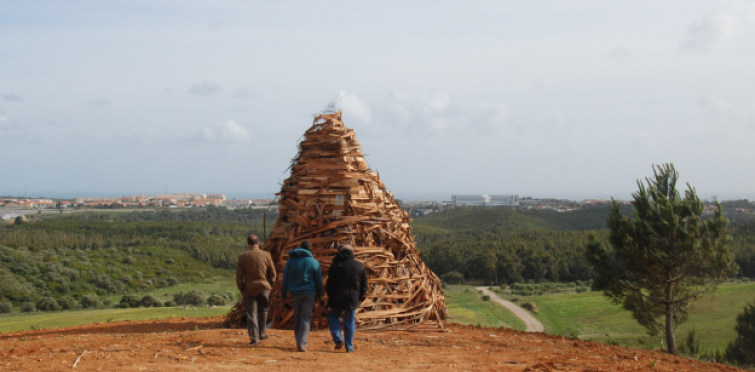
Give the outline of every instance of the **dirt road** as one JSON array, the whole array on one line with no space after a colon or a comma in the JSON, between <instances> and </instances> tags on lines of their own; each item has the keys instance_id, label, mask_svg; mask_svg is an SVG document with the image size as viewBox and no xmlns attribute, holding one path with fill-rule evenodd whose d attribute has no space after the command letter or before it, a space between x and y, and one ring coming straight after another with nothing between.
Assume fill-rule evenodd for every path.
<instances>
[{"instance_id":1,"label":"dirt road","mask_svg":"<svg viewBox=\"0 0 755 372\"><path fill-rule=\"evenodd\" d=\"M704 372L715 371L739 371L732 367L679 357L656 351L635 349L536 333L531 333L500 328L449 325L447 332L382 332L356 331L354 354L334 350L330 335L323 325L309 334L308 353L296 352L293 332L288 330L268 330L269 338L256 347L247 347L246 330L222 328L222 317L195 319L191 318L109 323L0 334L0 371L43 371L88 372L127 371L132 372L171 371L308 372L317 371L340 372L367 371L496 371L563 371L586 372L609 371L648 371L661 372L684 371Z\"/></svg>"},{"instance_id":2,"label":"dirt road","mask_svg":"<svg viewBox=\"0 0 755 372\"><path fill-rule=\"evenodd\" d=\"M530 332L544 332L544 328L543 324L533 317L528 311L509 301L504 300L499 297L493 292L488 289L488 287L476 287L476 289L480 290L486 295L490 296L492 300L509 309L513 314L519 318L525 323L526 327L525 331Z\"/></svg>"}]
</instances>

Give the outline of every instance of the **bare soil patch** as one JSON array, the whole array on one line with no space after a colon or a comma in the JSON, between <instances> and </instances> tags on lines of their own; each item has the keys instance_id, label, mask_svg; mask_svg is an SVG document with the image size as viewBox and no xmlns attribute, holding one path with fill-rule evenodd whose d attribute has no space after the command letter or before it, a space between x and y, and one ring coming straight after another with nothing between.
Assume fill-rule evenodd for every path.
<instances>
[{"instance_id":1,"label":"bare soil patch","mask_svg":"<svg viewBox=\"0 0 755 372\"><path fill-rule=\"evenodd\" d=\"M0 371L214 371L223 370L246 371L352 371L356 370L381 371L449 370L492 371L690 371L738 371L731 367L666 354L661 352L627 348L536 333L499 329L451 325L448 332L420 333L389 331L378 332L358 331L355 342L356 353L350 354L335 350L326 329L314 330L310 335L307 353L296 352L292 331L269 330L270 338L257 347L247 347L246 330L222 328L223 317L198 319L190 318L96 324L64 328L0 334Z\"/></svg>"}]
</instances>

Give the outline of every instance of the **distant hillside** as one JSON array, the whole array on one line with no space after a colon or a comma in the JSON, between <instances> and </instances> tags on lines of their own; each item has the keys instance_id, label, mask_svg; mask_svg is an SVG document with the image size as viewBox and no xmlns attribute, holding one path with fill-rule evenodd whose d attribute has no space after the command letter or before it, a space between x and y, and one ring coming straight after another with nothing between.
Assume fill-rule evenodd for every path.
<instances>
[{"instance_id":1,"label":"distant hillside","mask_svg":"<svg viewBox=\"0 0 755 372\"><path fill-rule=\"evenodd\" d=\"M209 264L198 260L185 251L179 249L149 245L118 245L103 241L99 235L34 230L1 228L0 233L0 301L9 300L17 306L24 302L36 303L44 297L56 298L62 307L73 306L73 301L80 301L83 296L93 294L100 296L142 292L184 283L191 283L226 274L225 270L214 268ZM36 244L41 240L46 240L50 244Z\"/></svg>"},{"instance_id":2,"label":"distant hillside","mask_svg":"<svg viewBox=\"0 0 755 372\"><path fill-rule=\"evenodd\" d=\"M229 209L210 205L206 208L180 210L164 209L153 211L102 212L93 211L68 215L69 219L81 221L107 221L130 222L237 222L261 223L265 214L267 222L274 224L277 220L278 216L278 212L277 208L270 208L267 212L263 209L252 209L248 208L236 209Z\"/></svg>"},{"instance_id":3,"label":"distant hillside","mask_svg":"<svg viewBox=\"0 0 755 372\"><path fill-rule=\"evenodd\" d=\"M516 210L505 207L457 207L444 210L422 217L414 219L412 226L417 234L426 233L440 233L444 231L477 230L484 230L488 229L507 230L533 228L565 231L602 229L607 227L608 205L602 205L586 206L574 211L566 212L558 212L551 210L532 210L528 211ZM622 212L631 214L631 207L622 205Z\"/></svg>"},{"instance_id":4,"label":"distant hillside","mask_svg":"<svg viewBox=\"0 0 755 372\"><path fill-rule=\"evenodd\" d=\"M608 235L606 221L608 214L608 206L604 204L584 207L575 211L561 213L547 210L519 211L501 207L463 207L451 208L413 220L412 225L423 260L440 276L452 272L461 272L466 280L481 280L487 283L495 284L528 281L585 281L591 279L591 268L583 257L584 246L590 233L605 241ZM755 277L755 222L746 222L750 215L732 210L726 215L739 216L731 226L730 232L733 238L732 247L743 276ZM631 214L631 206L622 204L622 213Z\"/></svg>"},{"instance_id":5,"label":"distant hillside","mask_svg":"<svg viewBox=\"0 0 755 372\"><path fill-rule=\"evenodd\" d=\"M65 301L80 301L83 296L93 294L101 296L143 292L181 283L194 283L211 277L232 275L238 255L246 249L246 236L253 233L263 235L262 215L265 211L248 209L232 210L211 207L204 210L144 212L89 212L66 215L32 215L33 222L0 227L0 301L9 300L16 306L23 302L35 303L46 296ZM268 230L277 218L277 210L268 213Z\"/></svg>"}]
</instances>

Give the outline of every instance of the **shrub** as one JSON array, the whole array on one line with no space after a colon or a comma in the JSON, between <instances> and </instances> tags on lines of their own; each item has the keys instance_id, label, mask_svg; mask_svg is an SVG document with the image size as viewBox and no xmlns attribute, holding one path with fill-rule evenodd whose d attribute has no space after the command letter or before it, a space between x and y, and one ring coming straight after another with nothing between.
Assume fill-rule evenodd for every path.
<instances>
[{"instance_id":1,"label":"shrub","mask_svg":"<svg viewBox=\"0 0 755 372\"><path fill-rule=\"evenodd\" d=\"M207 304L211 306L221 306L226 304L226 298L222 296L215 294L214 294L207 299Z\"/></svg>"},{"instance_id":2,"label":"shrub","mask_svg":"<svg viewBox=\"0 0 755 372\"><path fill-rule=\"evenodd\" d=\"M170 258L167 258L165 262L168 264L172 264L176 262L175 261L172 257L168 257Z\"/></svg>"},{"instance_id":3,"label":"shrub","mask_svg":"<svg viewBox=\"0 0 755 372\"><path fill-rule=\"evenodd\" d=\"M182 291L174 295L174 300L177 304L182 305L189 305L200 306L205 304L205 300L204 296L202 292L197 290L193 290L188 292L184 292Z\"/></svg>"},{"instance_id":4,"label":"shrub","mask_svg":"<svg viewBox=\"0 0 755 372\"><path fill-rule=\"evenodd\" d=\"M163 303L151 295L146 295L140 300L139 305L143 307L162 307Z\"/></svg>"},{"instance_id":5,"label":"shrub","mask_svg":"<svg viewBox=\"0 0 755 372\"><path fill-rule=\"evenodd\" d=\"M137 261L136 260L133 256L128 256L124 259L123 263L125 264L132 265L136 264Z\"/></svg>"},{"instance_id":6,"label":"shrub","mask_svg":"<svg viewBox=\"0 0 755 372\"><path fill-rule=\"evenodd\" d=\"M172 301L166 301L164 304L165 307L177 307L177 303L171 300Z\"/></svg>"},{"instance_id":7,"label":"shrub","mask_svg":"<svg viewBox=\"0 0 755 372\"><path fill-rule=\"evenodd\" d=\"M139 306L141 301L141 300L138 296L134 295L124 295L121 299L119 303L121 304L126 303L128 304L130 308L135 308Z\"/></svg>"},{"instance_id":8,"label":"shrub","mask_svg":"<svg viewBox=\"0 0 755 372\"><path fill-rule=\"evenodd\" d=\"M444 274L440 277L441 280L450 284L463 284L464 282L464 276L463 274L459 272L454 271L452 272L448 272Z\"/></svg>"},{"instance_id":9,"label":"shrub","mask_svg":"<svg viewBox=\"0 0 755 372\"><path fill-rule=\"evenodd\" d=\"M522 304L521 307L531 312L536 313L538 310L537 306L533 303L529 302L526 302Z\"/></svg>"},{"instance_id":10,"label":"shrub","mask_svg":"<svg viewBox=\"0 0 755 372\"><path fill-rule=\"evenodd\" d=\"M689 332L682 348L685 351L692 357L697 357L700 353L700 344L699 340L696 336L696 332L695 327Z\"/></svg>"},{"instance_id":11,"label":"shrub","mask_svg":"<svg viewBox=\"0 0 755 372\"><path fill-rule=\"evenodd\" d=\"M61 308L57 301L54 299L50 297L46 297L37 302L36 307L41 311L53 311L60 310Z\"/></svg>"},{"instance_id":12,"label":"shrub","mask_svg":"<svg viewBox=\"0 0 755 372\"><path fill-rule=\"evenodd\" d=\"M71 297L69 296L63 296L57 300L61 308L66 310L75 309L80 307L80 304Z\"/></svg>"},{"instance_id":13,"label":"shrub","mask_svg":"<svg viewBox=\"0 0 755 372\"><path fill-rule=\"evenodd\" d=\"M491 297L488 295L484 295L483 297L482 295L482 300L485 301L490 301Z\"/></svg>"},{"instance_id":14,"label":"shrub","mask_svg":"<svg viewBox=\"0 0 755 372\"><path fill-rule=\"evenodd\" d=\"M11 313L13 309L13 307L11 303L7 302L0 302L0 313Z\"/></svg>"},{"instance_id":15,"label":"shrub","mask_svg":"<svg viewBox=\"0 0 755 372\"><path fill-rule=\"evenodd\" d=\"M133 278L129 275L123 275L120 280L122 282L126 284L130 284L133 280Z\"/></svg>"},{"instance_id":16,"label":"shrub","mask_svg":"<svg viewBox=\"0 0 755 372\"><path fill-rule=\"evenodd\" d=\"M118 306L120 308L130 308L130 306L128 302L120 302Z\"/></svg>"},{"instance_id":17,"label":"shrub","mask_svg":"<svg viewBox=\"0 0 755 372\"><path fill-rule=\"evenodd\" d=\"M735 326L737 337L728 343L725 353L726 358L730 361L742 365L755 365L755 348L752 347L755 342L755 302L746 304L743 312L737 315Z\"/></svg>"},{"instance_id":18,"label":"shrub","mask_svg":"<svg viewBox=\"0 0 755 372\"><path fill-rule=\"evenodd\" d=\"M22 302L21 311L24 312L35 312L36 310L36 309L33 303L29 302L24 302L23 304Z\"/></svg>"},{"instance_id":19,"label":"shrub","mask_svg":"<svg viewBox=\"0 0 755 372\"><path fill-rule=\"evenodd\" d=\"M97 295L91 294L90 295L86 295L81 298L81 306L85 308L95 308L99 306L99 298Z\"/></svg>"}]
</instances>

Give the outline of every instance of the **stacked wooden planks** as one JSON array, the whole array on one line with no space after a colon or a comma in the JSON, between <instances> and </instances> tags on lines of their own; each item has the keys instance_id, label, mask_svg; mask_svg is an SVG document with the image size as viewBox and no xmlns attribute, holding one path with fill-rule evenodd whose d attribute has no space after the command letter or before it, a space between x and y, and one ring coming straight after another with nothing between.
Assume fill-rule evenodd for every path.
<instances>
[{"instance_id":1,"label":"stacked wooden planks","mask_svg":"<svg viewBox=\"0 0 755 372\"><path fill-rule=\"evenodd\" d=\"M325 282L329 268L340 244L352 244L356 259L365 265L370 291L356 313L359 329L427 330L444 328L447 312L440 280L421 260L412 235L408 214L402 210L376 173L372 171L365 160L354 131L344 126L340 111L317 116L299 146L299 155L292 161L290 177L283 182L279 197L279 218L263 249L271 253L279 274L271 294L271 313L273 328L291 328L293 324L293 312L289 298L281 299L280 288L283 270L288 259L288 252L306 240L313 244L311 252L321 265ZM327 295L316 305L312 326L326 326L327 300ZM231 326L245 323L243 304L239 301L227 316Z\"/></svg>"}]
</instances>

